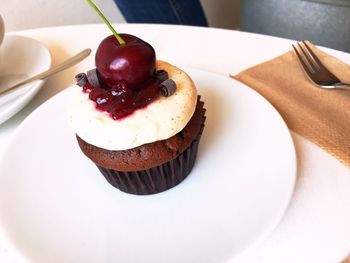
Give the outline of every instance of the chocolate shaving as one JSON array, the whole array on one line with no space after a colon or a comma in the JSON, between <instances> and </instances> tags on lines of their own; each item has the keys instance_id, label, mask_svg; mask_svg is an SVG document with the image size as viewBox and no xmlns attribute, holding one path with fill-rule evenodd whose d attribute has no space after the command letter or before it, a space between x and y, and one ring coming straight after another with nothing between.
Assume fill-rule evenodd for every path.
<instances>
[{"instance_id":1,"label":"chocolate shaving","mask_svg":"<svg viewBox=\"0 0 350 263\"><path fill-rule=\"evenodd\" d=\"M88 78L87 80L87 75L84 73L80 73L76 75L75 78L77 83L76 84L81 87L84 87L86 85Z\"/></svg>"},{"instance_id":2,"label":"chocolate shaving","mask_svg":"<svg viewBox=\"0 0 350 263\"><path fill-rule=\"evenodd\" d=\"M164 81L160 84L160 91L162 96L167 97L168 97L174 94L176 90L176 83L172 79L168 79Z\"/></svg>"},{"instance_id":3,"label":"chocolate shaving","mask_svg":"<svg viewBox=\"0 0 350 263\"><path fill-rule=\"evenodd\" d=\"M100 87L100 82L98 77L98 73L96 68L92 69L88 71L87 72L87 78L90 84L94 87Z\"/></svg>"},{"instance_id":4,"label":"chocolate shaving","mask_svg":"<svg viewBox=\"0 0 350 263\"><path fill-rule=\"evenodd\" d=\"M156 72L156 76L159 81L162 82L168 79L169 78L168 75L167 71L163 70L159 70Z\"/></svg>"}]
</instances>

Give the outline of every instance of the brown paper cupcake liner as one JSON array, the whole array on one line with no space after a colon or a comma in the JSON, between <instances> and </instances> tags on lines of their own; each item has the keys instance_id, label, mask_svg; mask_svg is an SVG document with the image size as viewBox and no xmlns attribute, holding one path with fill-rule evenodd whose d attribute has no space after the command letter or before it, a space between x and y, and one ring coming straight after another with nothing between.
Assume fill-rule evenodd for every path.
<instances>
[{"instance_id":1,"label":"brown paper cupcake liner","mask_svg":"<svg viewBox=\"0 0 350 263\"><path fill-rule=\"evenodd\" d=\"M203 114L203 122L200 130L197 136L186 150L179 155L173 160L167 162L161 165L144 170L131 172L119 171L98 166L97 167L111 185L126 193L140 195L155 194L171 188L177 185L185 179L191 171L195 163L196 157L197 157L198 147L204 127L205 117Z\"/></svg>"}]
</instances>

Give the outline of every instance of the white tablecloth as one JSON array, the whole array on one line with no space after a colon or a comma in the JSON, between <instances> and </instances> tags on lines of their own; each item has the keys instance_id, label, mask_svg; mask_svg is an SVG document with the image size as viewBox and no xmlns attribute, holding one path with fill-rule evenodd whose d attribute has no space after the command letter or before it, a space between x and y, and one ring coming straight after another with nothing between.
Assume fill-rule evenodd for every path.
<instances>
[{"instance_id":1,"label":"white tablecloth","mask_svg":"<svg viewBox=\"0 0 350 263\"><path fill-rule=\"evenodd\" d=\"M317 146L296 134L292 133L296 149L298 162L298 172L295 193L283 219L269 237L246 251L237 261L244 262L338 262L344 259L350 252L350 170ZM288 40L253 34L243 33L237 31L191 27L159 25L137 25L123 24L115 26L121 32L126 32L137 35L152 44L156 51L158 59L166 60L176 65L193 67L225 75L237 73L244 69L280 54L290 49L292 41ZM28 36L43 42L49 49L53 58L53 64L57 64L72 55L87 47L92 48L94 53L101 39L110 34L107 27L103 25L86 25L51 28L47 28L18 32L13 34ZM25 117L46 100L73 83L72 76L92 64L95 57L91 56L86 60L74 67L52 77L48 80L45 86L28 106L14 117L0 126L0 157L14 130ZM1 240L0 234L0 262L20 262L19 257L10 251ZM338 51L328 50L330 52L350 64L350 55Z\"/></svg>"}]
</instances>

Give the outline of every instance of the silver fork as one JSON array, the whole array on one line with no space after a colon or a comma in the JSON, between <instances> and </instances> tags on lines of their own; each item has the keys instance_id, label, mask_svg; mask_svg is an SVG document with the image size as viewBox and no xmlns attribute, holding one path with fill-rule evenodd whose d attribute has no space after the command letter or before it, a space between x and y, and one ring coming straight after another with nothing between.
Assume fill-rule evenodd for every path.
<instances>
[{"instance_id":1,"label":"silver fork","mask_svg":"<svg viewBox=\"0 0 350 263\"><path fill-rule=\"evenodd\" d=\"M323 65L311 48L307 45L306 41L297 42L298 48L292 45L295 52L304 70L312 82L313 81L317 85L323 88L333 89L335 88L340 89L338 88L345 89L350 89L350 84L343 83L332 73Z\"/></svg>"}]
</instances>

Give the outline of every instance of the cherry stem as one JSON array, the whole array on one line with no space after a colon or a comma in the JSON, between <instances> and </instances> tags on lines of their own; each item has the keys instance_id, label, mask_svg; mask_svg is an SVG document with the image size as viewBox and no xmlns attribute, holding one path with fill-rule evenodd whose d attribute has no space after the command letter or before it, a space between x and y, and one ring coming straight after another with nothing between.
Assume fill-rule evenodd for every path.
<instances>
[{"instance_id":1,"label":"cherry stem","mask_svg":"<svg viewBox=\"0 0 350 263\"><path fill-rule=\"evenodd\" d=\"M98 8L91 0L86 0L90 5L99 15L109 28L112 32L113 34L116 38L120 45L125 45L125 42L119 35L115 30L110 23Z\"/></svg>"}]
</instances>

